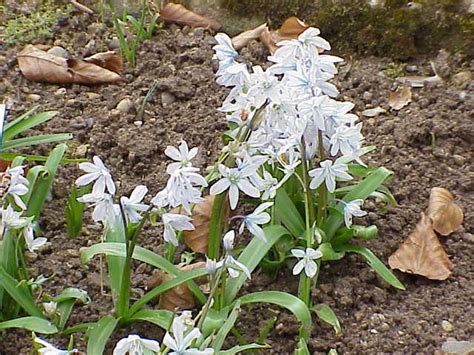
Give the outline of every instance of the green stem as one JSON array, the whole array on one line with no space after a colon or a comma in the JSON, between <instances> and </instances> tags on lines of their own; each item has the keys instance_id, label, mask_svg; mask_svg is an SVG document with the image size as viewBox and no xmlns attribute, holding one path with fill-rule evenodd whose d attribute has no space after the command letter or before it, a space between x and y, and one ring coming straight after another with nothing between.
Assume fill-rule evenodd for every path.
<instances>
[{"instance_id":1,"label":"green stem","mask_svg":"<svg viewBox=\"0 0 474 355\"><path fill-rule=\"evenodd\" d=\"M326 216L327 193L326 186L323 182L318 189L318 203L317 218L318 226L322 226ZM324 147L322 143L322 132L318 130L318 145L320 161L325 160L325 154Z\"/></svg>"},{"instance_id":2,"label":"green stem","mask_svg":"<svg viewBox=\"0 0 474 355\"><path fill-rule=\"evenodd\" d=\"M220 246L221 238L223 233L224 227L224 218L226 214L225 212L226 208L225 203L226 203L227 191L215 196L213 202L208 238L208 258L218 260L219 258Z\"/></svg>"}]
</instances>

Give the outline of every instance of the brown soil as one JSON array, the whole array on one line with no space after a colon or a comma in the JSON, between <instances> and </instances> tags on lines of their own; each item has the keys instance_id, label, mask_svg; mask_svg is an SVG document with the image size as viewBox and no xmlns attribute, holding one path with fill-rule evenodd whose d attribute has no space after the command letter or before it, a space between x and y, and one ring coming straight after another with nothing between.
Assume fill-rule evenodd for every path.
<instances>
[{"instance_id":1,"label":"brown soil","mask_svg":"<svg viewBox=\"0 0 474 355\"><path fill-rule=\"evenodd\" d=\"M447 78L444 82L413 90L413 102L399 111L390 111L375 118L362 118L366 142L379 148L368 158L370 164L390 168L396 173L389 184L399 204L382 214L369 204L367 221L378 226L381 236L367 244L384 262L411 231L427 204L430 189L435 186L445 187L453 193L466 213L463 227L442 241L456 268L448 281L438 282L396 272L408 290L395 290L379 279L360 257L349 255L343 260L325 265L313 295L315 304L322 302L332 305L345 331L337 338L329 326L315 321L309 347L312 352L327 352L331 347L342 353L434 353L448 337L467 341L474 333L474 269L472 265L474 246L472 205L473 199L472 142L474 134L472 122L474 82L469 82L456 86L450 80L451 75L462 70L473 71L474 67L452 55L437 60ZM14 102L13 114L20 113L32 104L26 100L31 93L40 95L41 110L58 110L60 115L41 129L48 132L70 131L75 135L71 147L88 146L87 156L100 155L110 168L116 181L120 182L119 193L128 194L136 184L146 184L152 193L162 188L166 180L164 149L184 137L190 145L201 147L197 165L204 167L212 163L221 146L220 136L226 128L222 115L216 110L228 91L214 83L215 63L211 60L214 41L211 35L201 29L181 29L173 26L158 33L139 48L137 69L126 70L122 84L96 87L66 86L66 94L56 92L61 86L29 82L22 78L14 58L20 47L2 54L8 59L0 69L5 79L0 90ZM53 191L53 199L44 209L41 221L48 245L31 264L37 274L54 275L45 287L46 292L56 296L64 287L73 286L86 290L92 298L92 304L75 308L69 324L94 321L111 311L111 298L100 293L100 269L98 259L91 262L87 270L80 266L79 248L98 242L101 230L87 218L82 236L72 240L66 235L63 211L69 188L80 172L74 165L62 166ZM387 96L397 85L381 71L391 63L390 59L362 58L344 64L337 82L344 98L356 104L355 114L369 107L381 106L388 110ZM57 28L56 40L79 56L105 49L111 32L86 16L76 14ZM298 326L289 314L279 311L277 323L268 340L272 347L271 353L291 353L295 344ZM297 281L288 270L282 270L275 280L258 271L245 291L277 289L297 293ZM251 341L275 311L274 307L258 306L243 314L238 324L239 329ZM14 330L0 333L0 354L27 354L30 350L30 334ZM156 78L159 87L148 106L143 121L137 122L136 113L149 87ZM151 228L142 235L141 244L156 252L161 252L161 234ZM267 52L262 45L255 43L242 50L243 58L263 63ZM143 266L135 269L134 279L136 295L143 293L145 281L152 269ZM162 334L155 326L139 325L132 330L148 337L160 338ZM128 114L116 110L117 102L130 97L134 106ZM419 58L413 63L426 72L431 58ZM64 346L69 337L52 337L53 343ZM452 330L447 332L440 326L443 320L451 322ZM83 336L76 335L77 347L85 349ZM132 329L117 331L115 341ZM43 147L34 153L47 154L49 147ZM162 102L171 95L175 102Z\"/></svg>"}]
</instances>

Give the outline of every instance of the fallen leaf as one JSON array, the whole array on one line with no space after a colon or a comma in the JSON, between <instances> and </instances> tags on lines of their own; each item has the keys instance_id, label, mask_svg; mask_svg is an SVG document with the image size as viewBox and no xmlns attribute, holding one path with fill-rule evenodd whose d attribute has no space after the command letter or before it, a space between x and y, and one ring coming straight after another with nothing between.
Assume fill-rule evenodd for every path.
<instances>
[{"instance_id":1,"label":"fallen leaf","mask_svg":"<svg viewBox=\"0 0 474 355\"><path fill-rule=\"evenodd\" d=\"M183 231L183 239L186 245L194 251L205 254L207 252L208 244L208 238L210 219L211 219L212 207L214 199L213 196L209 195L205 199L204 201L196 205L192 213L192 222L195 228L194 230L190 231Z\"/></svg>"},{"instance_id":2,"label":"fallen leaf","mask_svg":"<svg viewBox=\"0 0 474 355\"><path fill-rule=\"evenodd\" d=\"M258 40L263 32L266 30L268 31L267 24L265 23L255 28L241 33L232 38L232 43L235 49L239 50L244 47L250 42L254 40Z\"/></svg>"},{"instance_id":3,"label":"fallen leaf","mask_svg":"<svg viewBox=\"0 0 474 355\"><path fill-rule=\"evenodd\" d=\"M440 187L436 187L431 190L427 212L428 217L430 217L433 223L433 229L441 235L446 236L450 234L462 224L463 220L463 211L458 205L454 203L454 197L448 190Z\"/></svg>"},{"instance_id":4,"label":"fallen leaf","mask_svg":"<svg viewBox=\"0 0 474 355\"><path fill-rule=\"evenodd\" d=\"M195 300L193 294L185 282L167 291L160 295L159 308L173 311L187 309L195 308ZM151 277L147 283L147 289L149 290L158 286L174 278L175 277L159 269L155 269ZM206 262L199 262L182 266L178 265L179 269L184 272L200 269L205 267ZM193 280L199 285L202 285L208 283L208 276L197 278Z\"/></svg>"},{"instance_id":5,"label":"fallen leaf","mask_svg":"<svg viewBox=\"0 0 474 355\"><path fill-rule=\"evenodd\" d=\"M187 9L183 6L179 4L169 3L160 11L160 16L165 22L169 22L176 23L180 25L187 25L191 27L197 27L210 28L215 31L219 30L223 26L217 21L197 14Z\"/></svg>"},{"instance_id":6,"label":"fallen leaf","mask_svg":"<svg viewBox=\"0 0 474 355\"><path fill-rule=\"evenodd\" d=\"M364 110L361 114L366 117L375 117L382 113L384 113L387 111L379 106L374 108Z\"/></svg>"},{"instance_id":7,"label":"fallen leaf","mask_svg":"<svg viewBox=\"0 0 474 355\"><path fill-rule=\"evenodd\" d=\"M260 36L260 41L266 45L272 55L278 48L277 42L278 43L281 41L286 40L295 39L310 26L306 24L301 20L294 16L287 19L278 30L270 30L267 26Z\"/></svg>"},{"instance_id":8,"label":"fallen leaf","mask_svg":"<svg viewBox=\"0 0 474 355\"><path fill-rule=\"evenodd\" d=\"M72 83L90 85L109 83L120 81L121 77L116 73L92 63L89 63L79 59L68 59L52 55L31 45L27 45L18 55L18 62L22 73L28 79L34 81L62 84Z\"/></svg>"},{"instance_id":9,"label":"fallen leaf","mask_svg":"<svg viewBox=\"0 0 474 355\"><path fill-rule=\"evenodd\" d=\"M392 92L389 96L388 100L389 106L395 110L399 110L404 107L409 103L411 102L412 95L411 88L410 86L402 84L403 85L398 86L398 87L395 92Z\"/></svg>"},{"instance_id":10,"label":"fallen leaf","mask_svg":"<svg viewBox=\"0 0 474 355\"><path fill-rule=\"evenodd\" d=\"M105 52L97 53L84 59L85 62L92 63L109 70L118 74L123 71L123 62L122 57L118 55L113 51L109 51Z\"/></svg>"},{"instance_id":11,"label":"fallen leaf","mask_svg":"<svg viewBox=\"0 0 474 355\"><path fill-rule=\"evenodd\" d=\"M395 253L390 256L388 262L392 269L398 269L404 272L420 275L433 280L444 280L449 277L454 266L447 255L433 230L431 220L422 212L421 218L414 230L408 237Z\"/></svg>"},{"instance_id":12,"label":"fallen leaf","mask_svg":"<svg viewBox=\"0 0 474 355\"><path fill-rule=\"evenodd\" d=\"M442 78L437 75L433 76L412 76L398 77L396 80L404 84L406 84L412 87L413 88L419 88L423 87L425 83L434 82L442 82Z\"/></svg>"}]
</instances>

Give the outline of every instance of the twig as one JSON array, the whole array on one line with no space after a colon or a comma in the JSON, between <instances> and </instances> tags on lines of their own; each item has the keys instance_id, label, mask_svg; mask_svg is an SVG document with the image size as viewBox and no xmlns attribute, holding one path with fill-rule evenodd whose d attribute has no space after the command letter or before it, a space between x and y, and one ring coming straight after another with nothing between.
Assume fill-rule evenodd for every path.
<instances>
[{"instance_id":1,"label":"twig","mask_svg":"<svg viewBox=\"0 0 474 355\"><path fill-rule=\"evenodd\" d=\"M79 10L89 14L94 14L94 11L88 7L82 4L81 4L75 0L69 0L71 4Z\"/></svg>"}]
</instances>

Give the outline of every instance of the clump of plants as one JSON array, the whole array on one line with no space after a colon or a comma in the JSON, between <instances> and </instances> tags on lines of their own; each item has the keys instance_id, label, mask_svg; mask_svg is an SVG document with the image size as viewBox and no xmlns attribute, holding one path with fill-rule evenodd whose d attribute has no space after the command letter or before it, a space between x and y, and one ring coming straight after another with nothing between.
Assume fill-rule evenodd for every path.
<instances>
[{"instance_id":1,"label":"clump of plants","mask_svg":"<svg viewBox=\"0 0 474 355\"><path fill-rule=\"evenodd\" d=\"M52 29L57 23L60 18L69 14L71 10L70 6L59 7L48 1L37 10L29 14L22 14L8 20L0 26L3 30L0 33L0 40L6 47L18 45L19 44L30 43L34 40L40 38L49 39L53 37L53 33ZM4 7L3 12L7 11Z\"/></svg>"},{"instance_id":2,"label":"clump of plants","mask_svg":"<svg viewBox=\"0 0 474 355\"><path fill-rule=\"evenodd\" d=\"M87 332L87 354L102 354L110 337L117 328L144 321L157 325L165 331L164 339L143 339L134 333L114 344L114 354L236 354L248 350L266 348L265 339L270 329L263 329L256 339L245 339L240 334L236 322L243 306L256 303L269 303L285 308L295 316L301 325L295 352L309 355L307 344L312 328L312 312L340 332L341 328L336 315L327 304L314 304L311 296L323 263L338 260L352 252L362 255L383 280L400 289L405 288L392 273L362 242L377 237L377 227L357 224L353 217L365 216L364 201L371 198L387 201L393 198L383 184L392 174L388 169L367 167L363 157L375 147L365 147L358 117L350 112L354 104L335 100L339 91L330 81L337 73L336 65L343 59L324 53L331 48L329 43L319 36L319 29L310 27L295 39L280 42L278 50L268 58L273 64L267 69L238 62L236 52L229 37L223 33L216 36L215 57L219 63L216 82L232 89L219 110L225 114L229 129L224 135L225 146L215 164L207 168L205 177L193 163L199 149L190 147L183 140L178 147L168 146L164 153L171 159L166 171L169 177L166 187L147 198L148 190L145 185L137 185L129 196L117 196L116 182L99 156L78 166L86 173L76 180L76 186L84 192L68 210L69 221L79 223L83 204L93 209L92 219L103 226L101 242L82 250L81 259L85 266L94 255L105 255L114 311L95 322L76 325L64 330L68 334L80 331ZM261 291L240 295L240 291L259 265L272 272L289 267L300 284L296 295L278 291ZM160 284L152 287L142 296L131 300L132 259L152 265L167 275ZM153 309L148 303L177 287L192 295L194 302L181 308ZM167 255L161 255L140 246L140 236L145 224L161 226ZM175 264L178 245L184 242L205 261L191 263L187 269ZM223 351L224 341L231 332L240 339L240 344ZM35 341L45 349L57 349L42 338ZM208 284L206 294L199 286Z\"/></svg>"}]
</instances>

